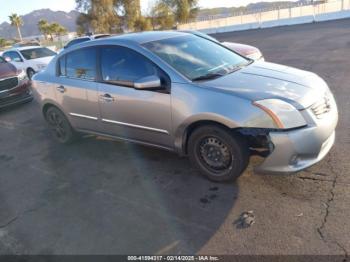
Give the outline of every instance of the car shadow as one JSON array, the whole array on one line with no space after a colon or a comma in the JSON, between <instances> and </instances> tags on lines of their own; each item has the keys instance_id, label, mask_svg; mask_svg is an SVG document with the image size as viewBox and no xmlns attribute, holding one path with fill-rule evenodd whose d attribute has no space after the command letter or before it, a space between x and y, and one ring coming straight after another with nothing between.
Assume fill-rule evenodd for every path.
<instances>
[{"instance_id":1,"label":"car shadow","mask_svg":"<svg viewBox=\"0 0 350 262\"><path fill-rule=\"evenodd\" d=\"M14 234L27 241L22 245L31 247L29 253L42 254L192 254L197 252L212 238L223 223L234 206L239 192L237 183L214 183L209 181L193 169L187 158L180 158L174 153L118 141L113 141L99 137L86 137L71 145L60 145L53 141L47 131L37 132L33 129L30 139L37 141L37 146L41 148L40 152L31 157L31 169L20 171L29 173L32 178L30 184L40 184L36 194L35 202L40 208L12 226ZM8 207L15 205L4 195Z\"/></svg>"}]
</instances>

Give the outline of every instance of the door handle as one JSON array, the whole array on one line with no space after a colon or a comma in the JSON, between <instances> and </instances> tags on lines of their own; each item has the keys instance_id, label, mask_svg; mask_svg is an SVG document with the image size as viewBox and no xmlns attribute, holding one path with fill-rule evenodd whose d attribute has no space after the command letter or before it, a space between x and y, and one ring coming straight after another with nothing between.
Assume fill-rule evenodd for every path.
<instances>
[{"instance_id":1,"label":"door handle","mask_svg":"<svg viewBox=\"0 0 350 262\"><path fill-rule=\"evenodd\" d=\"M113 102L115 100L114 97L113 97L109 94L103 94L105 95L100 95L100 99L103 101L108 102Z\"/></svg>"},{"instance_id":2,"label":"door handle","mask_svg":"<svg viewBox=\"0 0 350 262\"><path fill-rule=\"evenodd\" d=\"M55 88L59 91L59 92L64 93L66 90L64 86L61 85Z\"/></svg>"}]
</instances>

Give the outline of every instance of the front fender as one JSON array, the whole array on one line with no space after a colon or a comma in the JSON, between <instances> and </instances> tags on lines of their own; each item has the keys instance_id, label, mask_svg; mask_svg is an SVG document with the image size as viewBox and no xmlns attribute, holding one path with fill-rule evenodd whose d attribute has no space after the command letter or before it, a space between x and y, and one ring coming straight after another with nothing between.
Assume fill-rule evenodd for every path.
<instances>
[{"instance_id":1,"label":"front fender","mask_svg":"<svg viewBox=\"0 0 350 262\"><path fill-rule=\"evenodd\" d=\"M243 127L250 128L276 128L275 124L269 115L259 108L253 105L251 101L234 95L230 93L217 91L212 89L183 84L177 84L172 90L173 133L175 150L182 154L185 152L185 147L187 140L187 129L196 123L205 124L205 122L216 123L231 129Z\"/></svg>"},{"instance_id":2,"label":"front fender","mask_svg":"<svg viewBox=\"0 0 350 262\"><path fill-rule=\"evenodd\" d=\"M188 130L190 127L192 125L208 123L216 123L227 127L228 128L236 128L240 126L232 120L220 115L212 113L201 113L196 115L191 116L181 123L175 131L174 134L174 142L176 150L180 155L184 155L186 150L186 143L188 134Z\"/></svg>"}]
</instances>

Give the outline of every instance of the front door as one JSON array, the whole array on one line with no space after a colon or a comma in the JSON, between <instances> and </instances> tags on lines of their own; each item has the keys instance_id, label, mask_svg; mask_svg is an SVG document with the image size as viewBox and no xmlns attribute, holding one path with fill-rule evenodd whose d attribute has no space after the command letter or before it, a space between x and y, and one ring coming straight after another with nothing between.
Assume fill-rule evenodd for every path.
<instances>
[{"instance_id":1,"label":"front door","mask_svg":"<svg viewBox=\"0 0 350 262\"><path fill-rule=\"evenodd\" d=\"M164 72L142 55L128 48L115 46L102 47L100 51L101 71L101 82L98 87L101 121L102 127L105 133L120 137L169 148L173 147L171 136L171 106L169 89L156 91L146 90L137 90L132 87L132 83L136 80L146 76L157 75L162 79L162 84L165 88L169 88L170 82Z\"/></svg>"}]
</instances>

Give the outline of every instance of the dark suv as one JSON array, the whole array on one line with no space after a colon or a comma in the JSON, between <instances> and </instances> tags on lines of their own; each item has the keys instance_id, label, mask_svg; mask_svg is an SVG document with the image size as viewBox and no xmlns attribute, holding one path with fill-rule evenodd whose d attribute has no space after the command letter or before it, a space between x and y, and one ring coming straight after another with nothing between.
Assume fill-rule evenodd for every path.
<instances>
[{"instance_id":1,"label":"dark suv","mask_svg":"<svg viewBox=\"0 0 350 262\"><path fill-rule=\"evenodd\" d=\"M30 82L27 76L25 71L21 70L17 70L15 66L10 63L6 62L1 56L0 58L0 109L11 105L28 102L32 100L32 96L31 92L29 88L30 86Z\"/></svg>"}]
</instances>

